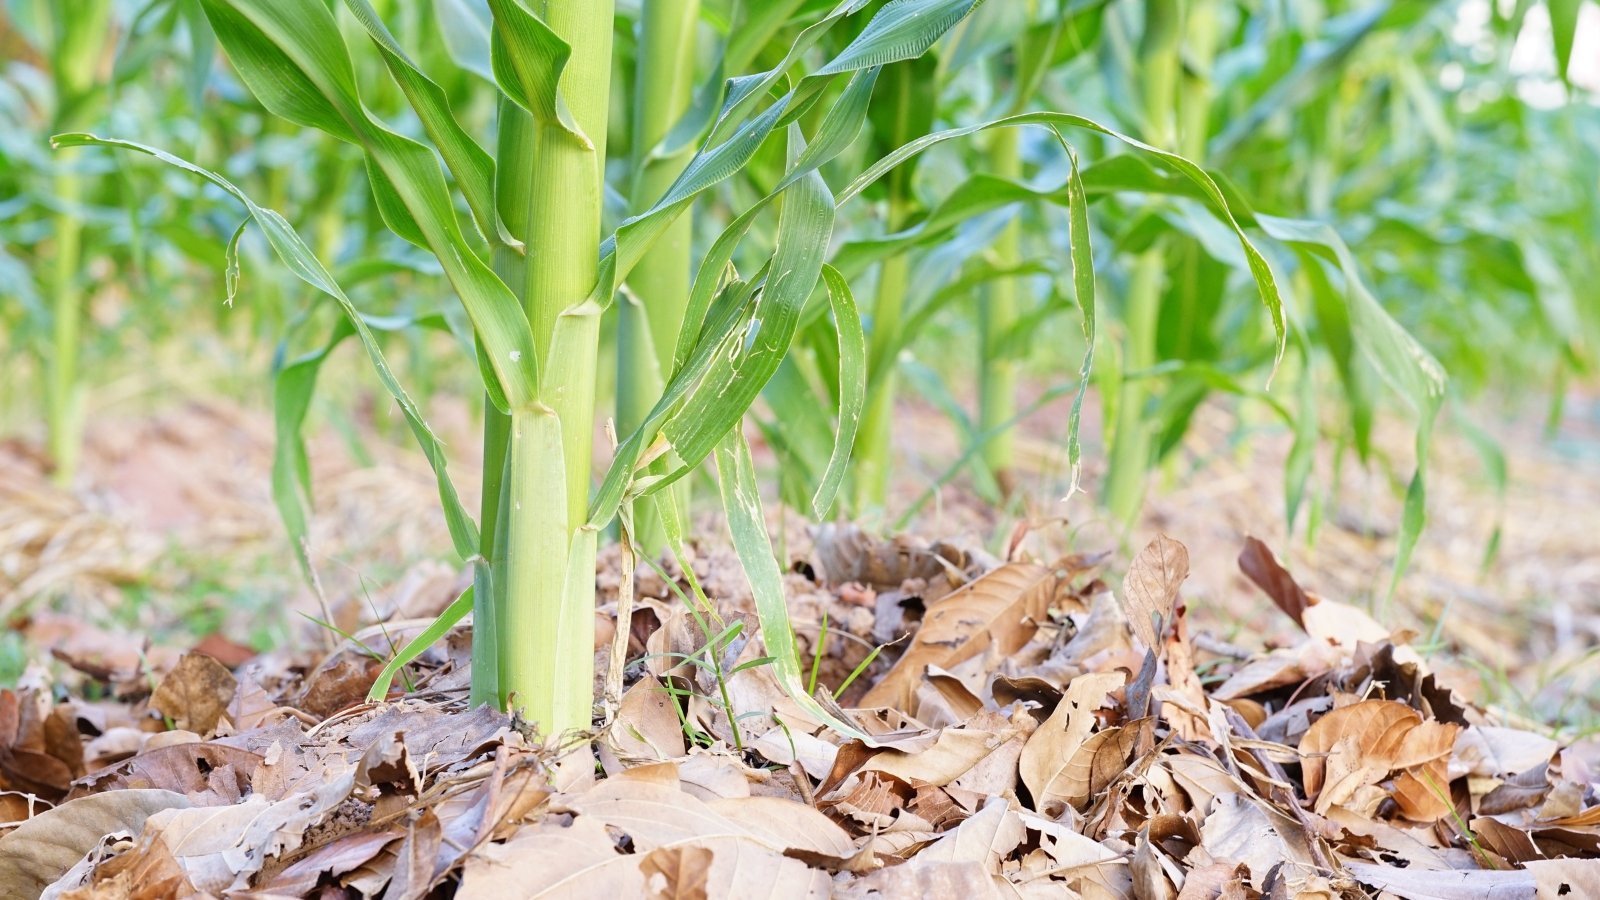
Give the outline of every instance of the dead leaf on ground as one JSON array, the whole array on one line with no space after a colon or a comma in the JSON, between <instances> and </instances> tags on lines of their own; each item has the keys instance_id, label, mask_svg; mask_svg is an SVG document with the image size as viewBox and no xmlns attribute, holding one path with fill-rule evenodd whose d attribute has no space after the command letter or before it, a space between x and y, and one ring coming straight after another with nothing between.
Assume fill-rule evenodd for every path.
<instances>
[{"instance_id":1,"label":"dead leaf on ground","mask_svg":"<svg viewBox=\"0 0 1600 900\"><path fill-rule=\"evenodd\" d=\"M1054 571L1046 566L1009 562L931 605L909 648L882 679L863 698L862 705L907 708L929 664L948 669L991 648L1001 655L1014 653L1030 640L1043 620L1058 584Z\"/></svg>"},{"instance_id":2,"label":"dead leaf on ground","mask_svg":"<svg viewBox=\"0 0 1600 900\"><path fill-rule=\"evenodd\" d=\"M150 699L150 707L173 721L174 727L204 735L211 733L234 698L237 682L232 673L213 658L200 653L189 653L182 657L175 668L162 678Z\"/></svg>"},{"instance_id":3,"label":"dead leaf on ground","mask_svg":"<svg viewBox=\"0 0 1600 900\"><path fill-rule=\"evenodd\" d=\"M1298 625L1305 627L1304 616L1306 609L1317 601L1304 590L1281 564L1268 546L1257 538L1249 535L1237 560L1240 571L1273 600L1276 605Z\"/></svg>"},{"instance_id":4,"label":"dead leaf on ground","mask_svg":"<svg viewBox=\"0 0 1600 900\"><path fill-rule=\"evenodd\" d=\"M1156 537L1133 560L1124 581L1123 599L1125 615L1135 635L1147 649L1155 650L1161 646L1158 629L1169 622L1181 585L1189 575L1189 554L1184 545L1163 534Z\"/></svg>"},{"instance_id":5,"label":"dead leaf on ground","mask_svg":"<svg viewBox=\"0 0 1600 900\"><path fill-rule=\"evenodd\" d=\"M137 834L149 817L162 811L188 807L189 801L180 794L162 790L120 790L76 799L40 813L0 838L0 895L7 897L36 897L48 886L60 879L88 853L110 836Z\"/></svg>"}]
</instances>

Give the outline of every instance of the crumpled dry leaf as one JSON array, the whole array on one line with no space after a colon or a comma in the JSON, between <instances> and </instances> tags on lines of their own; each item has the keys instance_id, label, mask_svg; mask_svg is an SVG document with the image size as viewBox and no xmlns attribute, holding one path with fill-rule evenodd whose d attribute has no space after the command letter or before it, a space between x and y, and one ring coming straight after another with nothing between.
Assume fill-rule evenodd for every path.
<instances>
[{"instance_id":1,"label":"crumpled dry leaf","mask_svg":"<svg viewBox=\"0 0 1600 900\"><path fill-rule=\"evenodd\" d=\"M862 705L907 708L929 664L948 669L989 649L1003 656L1016 652L1033 637L1044 617L1057 587L1056 573L1048 567L1023 563L1007 563L931 605L909 648L888 672L863 698Z\"/></svg>"},{"instance_id":2,"label":"crumpled dry leaf","mask_svg":"<svg viewBox=\"0 0 1600 900\"><path fill-rule=\"evenodd\" d=\"M108 836L136 834L149 817L164 810L186 808L190 802L180 794L162 790L122 790L78 798L42 812L0 837L0 895L7 897L36 897L59 879Z\"/></svg>"},{"instance_id":3,"label":"crumpled dry leaf","mask_svg":"<svg viewBox=\"0 0 1600 900\"><path fill-rule=\"evenodd\" d=\"M176 728L207 736L212 732L234 698L238 683L232 673L213 658L199 653L188 653L183 656L175 667L163 677L150 698L150 707L173 721Z\"/></svg>"},{"instance_id":4,"label":"crumpled dry leaf","mask_svg":"<svg viewBox=\"0 0 1600 900\"><path fill-rule=\"evenodd\" d=\"M1081 795L1084 785L1078 781L1079 771L1074 765L1078 754L1088 741L1097 722L1096 713L1106 701L1110 693L1123 686L1125 679L1120 673L1088 673L1072 680L1054 712L1028 739L1020 757L1020 777L1031 793L1036 808L1043 810L1050 802L1066 802Z\"/></svg>"}]
</instances>

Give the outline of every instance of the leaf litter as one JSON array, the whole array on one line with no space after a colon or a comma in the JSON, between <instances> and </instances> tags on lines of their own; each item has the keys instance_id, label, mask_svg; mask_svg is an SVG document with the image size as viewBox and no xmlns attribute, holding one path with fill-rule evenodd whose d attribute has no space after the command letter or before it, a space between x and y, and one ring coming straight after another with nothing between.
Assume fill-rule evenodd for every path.
<instances>
[{"instance_id":1,"label":"leaf litter","mask_svg":"<svg viewBox=\"0 0 1600 900\"><path fill-rule=\"evenodd\" d=\"M1114 588L1103 555L1001 560L958 544L875 538L852 526L824 526L786 580L803 664L820 694L836 695L875 746L837 736L788 698L767 667L738 567L718 551L689 559L723 622L748 623L711 647L686 603L677 563L639 570L623 695L586 745L551 747L526 723L465 702L468 626L416 661L387 700L364 699L382 655L416 620L395 609L393 629L358 632L321 659L268 655L226 665L204 652L104 665L75 664L59 678L36 666L0 702L0 895L105 900L177 897L770 897L1403 898L1600 897L1600 789L1593 750L1522 729L1466 702L1408 641L1358 609L1303 589L1263 543L1250 539L1238 566L1301 631L1297 642L1250 653L1193 636L1183 595L1189 551L1164 535L1143 549Z\"/></svg>"}]
</instances>

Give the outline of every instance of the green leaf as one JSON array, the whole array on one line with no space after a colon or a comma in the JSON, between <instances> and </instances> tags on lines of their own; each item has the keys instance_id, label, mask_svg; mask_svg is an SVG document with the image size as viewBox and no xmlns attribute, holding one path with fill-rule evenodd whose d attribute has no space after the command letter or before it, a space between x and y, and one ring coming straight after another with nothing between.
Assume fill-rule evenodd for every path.
<instances>
[{"instance_id":1,"label":"green leaf","mask_svg":"<svg viewBox=\"0 0 1600 900\"><path fill-rule=\"evenodd\" d=\"M828 709L805 691L785 595L782 576L768 535L749 447L740 430L726 433L716 449L721 497L731 537L754 596L763 640L768 655L772 657L772 674L787 695L811 716L843 735L876 747L872 738L857 727L847 722L838 708Z\"/></svg>"},{"instance_id":2,"label":"green leaf","mask_svg":"<svg viewBox=\"0 0 1600 900\"><path fill-rule=\"evenodd\" d=\"M1080 129L1112 138L1154 158L1190 180L1199 190L1213 211L1236 235L1263 302L1272 320L1277 339L1274 357L1274 371L1281 360L1286 344L1287 328L1281 295L1270 267L1243 230L1221 188L1202 167L1179 155L1152 146L1080 116L1053 112L1030 112L991 120L938 132L918 138L880 159L839 194L838 202L843 205L906 160L936 145L993 128L1039 125L1049 128L1062 140L1061 129Z\"/></svg>"},{"instance_id":3,"label":"green leaf","mask_svg":"<svg viewBox=\"0 0 1600 900\"><path fill-rule=\"evenodd\" d=\"M377 46L386 66L417 115L426 133L453 174L474 216L481 234L520 251L524 245L507 232L497 213L494 201L495 164L491 156L469 136L452 114L445 91L418 68L395 39L368 0L345 0L346 5Z\"/></svg>"},{"instance_id":4,"label":"green leaf","mask_svg":"<svg viewBox=\"0 0 1600 900\"><path fill-rule=\"evenodd\" d=\"M367 695L369 702L379 702L387 696L396 675L407 665L440 640L473 610L474 586L468 586L429 626L405 644L385 665L375 680Z\"/></svg>"},{"instance_id":5,"label":"green leaf","mask_svg":"<svg viewBox=\"0 0 1600 900\"><path fill-rule=\"evenodd\" d=\"M530 407L538 393L537 361L526 313L516 297L467 244L436 157L429 149L397 134L369 117L358 95L351 61L330 9L320 0L204 0L205 8L218 37L243 80L269 110L296 123L316 128L364 148L373 192L387 225L399 235L434 252L484 345L495 379L486 386L497 406L508 409Z\"/></svg>"},{"instance_id":6,"label":"green leaf","mask_svg":"<svg viewBox=\"0 0 1600 900\"><path fill-rule=\"evenodd\" d=\"M1558 77L1570 85L1570 74L1571 60L1580 12L1585 0L1546 0L1550 20L1553 46Z\"/></svg>"},{"instance_id":7,"label":"green leaf","mask_svg":"<svg viewBox=\"0 0 1600 900\"><path fill-rule=\"evenodd\" d=\"M477 554L478 535L476 526L464 508L447 473L444 448L423 419L419 409L399 383L383 355L371 328L346 294L291 227L277 212L256 205L246 194L222 176L159 149L128 141L101 138L84 132L52 137L52 146L104 146L140 152L201 177L224 190L245 206L277 255L298 278L337 301L348 325L357 335L384 388L398 404L412 432L434 472L442 505L456 551L464 560ZM315 369L304 369L290 377L294 382L281 389L291 392L288 400L309 403L294 391L310 389L303 379L314 378ZM299 507L279 505L287 527L304 532L303 510L294 518ZM303 545L296 545L303 564L309 565ZM289 495L278 492L275 474L275 493L280 501ZM285 464L299 465L299 457L291 457ZM290 416L291 421L303 420L304 412L301 408L298 419ZM279 410L281 428L285 411Z\"/></svg>"},{"instance_id":8,"label":"green leaf","mask_svg":"<svg viewBox=\"0 0 1600 900\"><path fill-rule=\"evenodd\" d=\"M1425 522L1425 473L1433 425L1444 398L1447 376L1440 363L1391 317L1364 284L1355 258L1338 234L1327 224L1257 215L1257 221L1268 235L1290 244L1306 248L1336 266L1342 276L1352 335L1358 346L1388 384L1408 402L1418 419L1415 437L1417 467L1407 491L1389 593L1391 597L1408 563Z\"/></svg>"},{"instance_id":9,"label":"green leaf","mask_svg":"<svg viewBox=\"0 0 1600 900\"><path fill-rule=\"evenodd\" d=\"M822 274L838 336L839 362L839 377L838 416L832 452L825 471L812 498L812 511L819 520L825 518L844 479L864 406L867 387L867 344L859 313L847 282L832 266L823 266Z\"/></svg>"},{"instance_id":10,"label":"green leaf","mask_svg":"<svg viewBox=\"0 0 1600 900\"><path fill-rule=\"evenodd\" d=\"M561 128L585 147L592 148L592 143L576 124L560 95L559 81L572 52L570 46L518 0L488 0L493 16L492 60L495 79L508 98L527 111L540 123Z\"/></svg>"}]
</instances>

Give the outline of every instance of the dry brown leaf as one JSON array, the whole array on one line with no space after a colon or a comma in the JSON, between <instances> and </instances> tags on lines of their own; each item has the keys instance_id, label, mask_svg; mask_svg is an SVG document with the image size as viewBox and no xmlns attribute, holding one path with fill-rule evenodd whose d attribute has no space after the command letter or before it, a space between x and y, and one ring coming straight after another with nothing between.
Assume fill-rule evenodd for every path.
<instances>
[{"instance_id":1,"label":"dry brown leaf","mask_svg":"<svg viewBox=\"0 0 1600 900\"><path fill-rule=\"evenodd\" d=\"M1238 567L1248 578L1270 597L1281 610L1303 628L1305 610L1316 602L1280 563L1270 548L1263 542L1252 536L1247 536L1245 546L1238 558Z\"/></svg>"},{"instance_id":2,"label":"dry brown leaf","mask_svg":"<svg viewBox=\"0 0 1600 900\"><path fill-rule=\"evenodd\" d=\"M1041 810L1052 800L1065 802L1066 795L1077 795L1076 770L1069 771L1078 752L1089 738L1096 723L1096 711L1104 705L1110 693L1124 685L1125 677L1119 673L1089 673L1072 679L1051 717L1030 736L1022 751L1020 762L1020 777L1032 795L1035 807Z\"/></svg>"},{"instance_id":3,"label":"dry brown leaf","mask_svg":"<svg viewBox=\"0 0 1600 900\"><path fill-rule=\"evenodd\" d=\"M600 743L603 763L607 761L607 771L613 773L621 770L623 763L666 760L684 756L686 749L682 727L673 699L661 682L652 675L639 680L624 693L617 715Z\"/></svg>"},{"instance_id":4,"label":"dry brown leaf","mask_svg":"<svg viewBox=\"0 0 1600 900\"><path fill-rule=\"evenodd\" d=\"M187 807L190 803L183 795L163 790L123 790L75 799L42 812L0 837L0 897L37 897L46 888L60 879L108 835L136 835L150 816L164 810Z\"/></svg>"},{"instance_id":5,"label":"dry brown leaf","mask_svg":"<svg viewBox=\"0 0 1600 900\"><path fill-rule=\"evenodd\" d=\"M1421 723L1421 714L1404 704L1385 700L1366 700L1330 711L1311 725L1298 746L1304 770L1305 791L1309 797L1322 792L1328 759L1342 748L1346 757L1343 772L1347 778L1354 772L1383 769L1374 780L1383 778L1393 767L1392 763L1405 735Z\"/></svg>"},{"instance_id":6,"label":"dry brown leaf","mask_svg":"<svg viewBox=\"0 0 1600 900\"><path fill-rule=\"evenodd\" d=\"M1269 872L1282 862L1310 863L1308 852L1301 829L1290 819L1242 794L1220 795L1201 827L1202 846L1214 859L1244 864L1249 869L1251 882L1258 890L1262 887Z\"/></svg>"},{"instance_id":7,"label":"dry brown leaf","mask_svg":"<svg viewBox=\"0 0 1600 900\"><path fill-rule=\"evenodd\" d=\"M1557 741L1525 730L1475 724L1461 732L1456 741L1455 754L1451 767L1454 774L1489 776L1515 775L1532 770L1549 762L1561 748Z\"/></svg>"},{"instance_id":8,"label":"dry brown leaf","mask_svg":"<svg viewBox=\"0 0 1600 900\"><path fill-rule=\"evenodd\" d=\"M1394 799L1401 815L1411 821L1421 823L1432 823L1451 814L1454 810L1453 804L1449 802L1449 784L1445 760L1439 759L1401 772L1395 779L1390 795Z\"/></svg>"},{"instance_id":9,"label":"dry brown leaf","mask_svg":"<svg viewBox=\"0 0 1600 900\"><path fill-rule=\"evenodd\" d=\"M213 658L200 653L188 653L181 658L176 667L161 680L150 699L150 706L173 721L176 728L204 735L211 733L235 696L237 682L232 673Z\"/></svg>"},{"instance_id":10,"label":"dry brown leaf","mask_svg":"<svg viewBox=\"0 0 1600 900\"><path fill-rule=\"evenodd\" d=\"M925 900L932 898L961 898L965 900L999 900L1006 896L996 885L993 876L979 863L966 862L950 863L917 858L909 863L881 870L857 881L847 882L832 895L839 900Z\"/></svg>"},{"instance_id":11,"label":"dry brown leaf","mask_svg":"<svg viewBox=\"0 0 1600 900\"><path fill-rule=\"evenodd\" d=\"M622 855L600 820L580 816L568 825L553 822L518 830L509 842L486 844L467 857L459 895L466 897L516 897L533 900L537 898L636 897L645 895L645 879L637 855Z\"/></svg>"},{"instance_id":12,"label":"dry brown leaf","mask_svg":"<svg viewBox=\"0 0 1600 900\"><path fill-rule=\"evenodd\" d=\"M157 788L185 794L198 805L217 805L234 802L250 790L251 776L263 761L261 756L246 750L213 742L203 743L185 743L155 748L80 780L75 789L75 794L135 788Z\"/></svg>"},{"instance_id":13,"label":"dry brown leaf","mask_svg":"<svg viewBox=\"0 0 1600 900\"><path fill-rule=\"evenodd\" d=\"M216 893L243 889L269 858L300 848L306 833L348 799L355 785L353 771L313 791L272 802L257 794L231 806L163 810L148 817L135 849L126 852L130 859L148 858L159 869L176 868L196 891Z\"/></svg>"},{"instance_id":14,"label":"dry brown leaf","mask_svg":"<svg viewBox=\"0 0 1600 900\"><path fill-rule=\"evenodd\" d=\"M364 866L381 853L385 847L401 838L400 832L386 831L359 832L342 837L298 859L268 879L261 890L268 895L299 896L310 893L325 874L339 878Z\"/></svg>"},{"instance_id":15,"label":"dry brown leaf","mask_svg":"<svg viewBox=\"0 0 1600 900\"><path fill-rule=\"evenodd\" d=\"M1189 574L1189 558L1186 546L1163 534L1156 537L1132 561L1124 582L1123 599L1125 615L1134 634L1148 650L1160 648L1160 631L1169 621L1182 584Z\"/></svg>"},{"instance_id":16,"label":"dry brown leaf","mask_svg":"<svg viewBox=\"0 0 1600 900\"><path fill-rule=\"evenodd\" d=\"M1185 878L1185 882L1176 900L1217 900L1224 897L1238 896L1244 882L1248 881L1250 873L1247 867L1238 863L1213 863L1190 869Z\"/></svg>"},{"instance_id":17,"label":"dry brown leaf","mask_svg":"<svg viewBox=\"0 0 1600 900\"><path fill-rule=\"evenodd\" d=\"M584 793L563 798L560 806L584 817L596 819L631 836L640 849L702 839L711 836L727 836L779 854L791 848L845 856L855 848L845 833L822 814L805 805L775 798L755 797L719 800L708 804L671 785L626 778L604 780Z\"/></svg>"},{"instance_id":18,"label":"dry brown leaf","mask_svg":"<svg viewBox=\"0 0 1600 900\"><path fill-rule=\"evenodd\" d=\"M930 664L948 669L993 647L1000 655L1015 653L1033 637L1056 591L1057 579L1053 569L1025 563L1007 563L930 605L922 624L905 653L861 701L862 707L887 706L908 710L917 687Z\"/></svg>"},{"instance_id":19,"label":"dry brown leaf","mask_svg":"<svg viewBox=\"0 0 1600 900\"><path fill-rule=\"evenodd\" d=\"M1346 870L1362 883L1391 893L1407 900L1529 900L1535 896L1536 885L1534 873L1527 871L1430 870L1413 868L1397 868L1364 863L1350 862L1345 864Z\"/></svg>"},{"instance_id":20,"label":"dry brown leaf","mask_svg":"<svg viewBox=\"0 0 1600 900\"><path fill-rule=\"evenodd\" d=\"M1004 797L991 797L978 812L917 854L916 860L951 863L970 862L980 863L989 873L999 873L1001 860L1007 857L1026 837L1026 829L1017 813L1010 809Z\"/></svg>"},{"instance_id":21,"label":"dry brown leaf","mask_svg":"<svg viewBox=\"0 0 1600 900\"><path fill-rule=\"evenodd\" d=\"M649 900L708 900L707 879L713 855L706 847L684 847L658 848L649 852L640 863Z\"/></svg>"},{"instance_id":22,"label":"dry brown leaf","mask_svg":"<svg viewBox=\"0 0 1600 900\"><path fill-rule=\"evenodd\" d=\"M435 862L442 845L443 834L440 820L432 810L424 810L417 820L409 825L406 835L397 848L392 875L384 895L385 900L419 900L429 892L435 879Z\"/></svg>"},{"instance_id":23,"label":"dry brown leaf","mask_svg":"<svg viewBox=\"0 0 1600 900\"><path fill-rule=\"evenodd\" d=\"M1600 860L1590 859L1557 859L1528 862L1526 868L1533 875L1537 899L1546 900L1600 897Z\"/></svg>"},{"instance_id":24,"label":"dry brown leaf","mask_svg":"<svg viewBox=\"0 0 1600 900\"><path fill-rule=\"evenodd\" d=\"M874 772L891 776L904 783L916 782L938 786L948 785L962 777L1012 739L1017 733L1015 728L1007 727L997 731L975 728L946 728L939 732L933 746L913 753L885 750L874 753L862 764L841 776Z\"/></svg>"}]
</instances>

